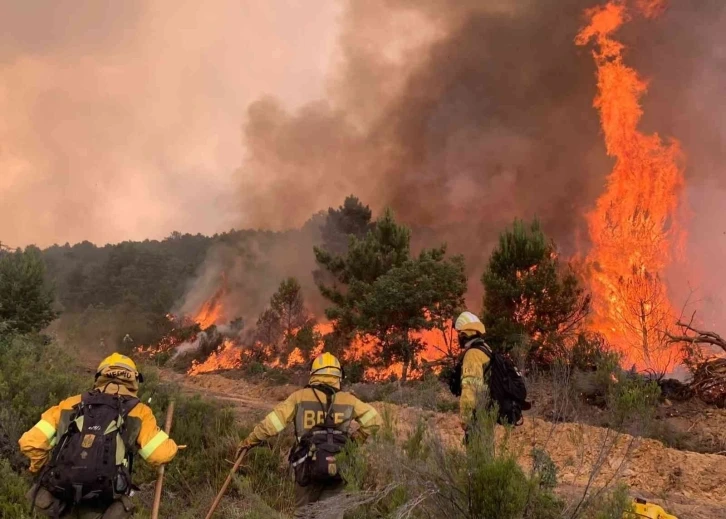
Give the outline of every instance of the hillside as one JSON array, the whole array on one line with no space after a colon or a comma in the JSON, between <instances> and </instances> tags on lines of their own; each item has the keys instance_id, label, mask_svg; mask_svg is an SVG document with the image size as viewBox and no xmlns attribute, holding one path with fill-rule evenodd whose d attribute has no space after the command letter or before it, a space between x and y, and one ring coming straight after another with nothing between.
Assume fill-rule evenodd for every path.
<instances>
[{"instance_id":1,"label":"hillside","mask_svg":"<svg viewBox=\"0 0 726 519\"><path fill-rule=\"evenodd\" d=\"M579 423L554 423L529 414L522 427L515 428L509 442L510 448L520 453L519 460L523 467L531 467L532 459L530 454L533 448L545 449L556 465L559 479L558 492L569 496L578 495L589 484L595 487L623 482L629 486L632 495L656 501L681 519L726 519L726 460L722 454L706 454L666 447L661 441L639 438L605 428ZM165 371L162 378L178 384L186 391L222 400L232 405L239 420L261 417L297 387L293 385L272 386L214 374L189 377ZM401 439L410 437L421 419L425 425L426 434L440 439L446 446L461 446L462 432L455 412L442 413L405 405L375 402L374 406L383 414L391 416L397 436ZM668 404L660 410L669 410L674 425L692 418L689 433L724 440L723 431L726 424L726 410L700 408L689 416L686 408L698 405L691 402L683 405ZM589 478L595 466L601 466L600 474L591 482ZM505 431L499 430L500 439Z\"/></svg>"}]
</instances>

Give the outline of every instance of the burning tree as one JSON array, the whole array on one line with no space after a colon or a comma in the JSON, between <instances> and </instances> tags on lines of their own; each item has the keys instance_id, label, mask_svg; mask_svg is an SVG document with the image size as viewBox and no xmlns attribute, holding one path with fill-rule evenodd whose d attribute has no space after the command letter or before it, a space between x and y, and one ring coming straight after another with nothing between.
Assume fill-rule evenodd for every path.
<instances>
[{"instance_id":1,"label":"burning tree","mask_svg":"<svg viewBox=\"0 0 726 519\"><path fill-rule=\"evenodd\" d=\"M313 333L315 322L306 308L304 301L300 284L295 278L289 277L281 282L278 289L272 297L268 308L264 310L258 319L254 338L278 357L288 355L296 348L309 353L315 345L315 338Z\"/></svg>"},{"instance_id":2,"label":"burning tree","mask_svg":"<svg viewBox=\"0 0 726 519\"><path fill-rule=\"evenodd\" d=\"M675 319L663 277L675 247L683 236L678 221L684 184L678 143L672 141L665 144L657 134L645 135L637 130L643 112L639 100L648 87L634 69L626 66L623 60L624 45L611 36L632 16L626 1L614 1L587 11L589 23L576 37L576 44L582 46L594 43L593 56L597 67L598 93L593 105L599 110L608 155L615 157L615 166L608 178L606 192L598 199L595 210L588 216L589 233L594 247L587 259L591 266L591 283L596 318L593 328L604 335L624 356L626 361L664 374L675 358L666 336L669 326ZM661 9L663 0L638 0L637 7L647 17L655 16Z\"/></svg>"},{"instance_id":3,"label":"burning tree","mask_svg":"<svg viewBox=\"0 0 726 519\"><path fill-rule=\"evenodd\" d=\"M497 345L519 341L524 337L533 342L528 354L543 362L550 359L560 337L573 332L588 314L590 307L590 296L584 292L571 268L560 265L555 245L543 232L537 219L528 225L516 219L513 226L501 233L498 247L492 253L488 266L481 279L486 291L484 299L484 322L487 328L488 340Z\"/></svg>"}]
</instances>

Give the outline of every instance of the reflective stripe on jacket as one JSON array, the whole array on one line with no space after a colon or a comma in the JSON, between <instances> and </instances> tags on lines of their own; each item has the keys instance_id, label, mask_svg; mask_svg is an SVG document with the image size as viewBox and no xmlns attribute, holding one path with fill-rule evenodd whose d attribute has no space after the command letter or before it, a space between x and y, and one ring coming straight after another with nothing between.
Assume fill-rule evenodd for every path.
<instances>
[{"instance_id":1,"label":"reflective stripe on jacket","mask_svg":"<svg viewBox=\"0 0 726 519\"><path fill-rule=\"evenodd\" d=\"M60 437L66 432L74 412L74 407L81 402L81 395L76 395L60 402L57 406L52 407L42 414L40 421L20 438L19 445L21 452L31 460L30 471L35 474L40 470L50 457L50 453ZM148 406L139 402L128 414L127 421L128 438L135 443L140 456L152 465L164 464L170 462L175 456L177 452L177 445L167 434L159 429L152 411Z\"/></svg>"},{"instance_id":2,"label":"reflective stripe on jacket","mask_svg":"<svg viewBox=\"0 0 726 519\"><path fill-rule=\"evenodd\" d=\"M478 393L484 390L486 385L484 379L484 368L489 362L489 357L483 352L476 348L469 348L464 355L462 367L462 372L461 385L462 391L460 399L460 418L464 424L468 424L477 405L477 397Z\"/></svg>"},{"instance_id":3,"label":"reflective stripe on jacket","mask_svg":"<svg viewBox=\"0 0 726 519\"><path fill-rule=\"evenodd\" d=\"M254 429L244 442L248 446L253 446L265 441L283 431L286 426L294 420L296 433L299 437L316 425L324 422L325 413L318 399L327 406L328 395L319 389L306 388L293 392L284 402L276 406ZM362 441L376 431L382 424L381 417L373 407L363 402L350 393L343 391L338 391L334 397L331 413L331 417L341 431L348 432L352 420L358 421L360 428L358 432Z\"/></svg>"}]
</instances>

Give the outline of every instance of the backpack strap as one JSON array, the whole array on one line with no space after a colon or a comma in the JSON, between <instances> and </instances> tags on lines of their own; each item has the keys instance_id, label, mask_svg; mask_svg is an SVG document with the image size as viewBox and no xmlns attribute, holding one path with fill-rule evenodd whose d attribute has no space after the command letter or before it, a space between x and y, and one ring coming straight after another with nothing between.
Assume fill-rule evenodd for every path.
<instances>
[{"instance_id":1,"label":"backpack strap","mask_svg":"<svg viewBox=\"0 0 726 519\"><path fill-rule=\"evenodd\" d=\"M483 370L483 377L486 377L492 366L494 353L490 346L483 340L483 339L479 338L472 341L467 349L465 350L464 355L472 349L478 350L484 353L489 358L489 362L485 366Z\"/></svg>"},{"instance_id":2,"label":"backpack strap","mask_svg":"<svg viewBox=\"0 0 726 519\"><path fill-rule=\"evenodd\" d=\"M315 397L320 404L325 416L324 420L323 425L328 426L328 423L337 391L329 386L325 385L316 385L314 386L306 386L311 388ZM327 400L325 405L322 401L317 395L317 391L318 389L322 392L328 396Z\"/></svg>"}]
</instances>

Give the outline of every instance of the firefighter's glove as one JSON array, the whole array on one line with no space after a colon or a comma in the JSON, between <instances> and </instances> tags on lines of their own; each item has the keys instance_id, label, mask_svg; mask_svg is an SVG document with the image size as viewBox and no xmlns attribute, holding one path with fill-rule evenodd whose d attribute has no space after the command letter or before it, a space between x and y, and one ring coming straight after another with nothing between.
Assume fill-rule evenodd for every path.
<instances>
[{"instance_id":1,"label":"firefighter's glove","mask_svg":"<svg viewBox=\"0 0 726 519\"><path fill-rule=\"evenodd\" d=\"M235 459L237 459L246 451L250 449L254 446L250 440L246 439L239 444L235 454Z\"/></svg>"}]
</instances>

